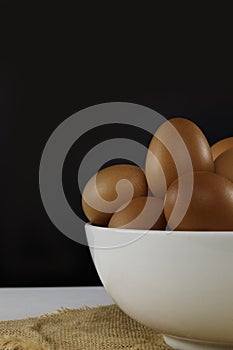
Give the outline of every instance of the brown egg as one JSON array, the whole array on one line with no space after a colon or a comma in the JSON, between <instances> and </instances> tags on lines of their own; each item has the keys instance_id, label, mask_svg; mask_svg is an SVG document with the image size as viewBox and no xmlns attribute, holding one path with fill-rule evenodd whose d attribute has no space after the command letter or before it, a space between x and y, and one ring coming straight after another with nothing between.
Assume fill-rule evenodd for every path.
<instances>
[{"instance_id":1,"label":"brown egg","mask_svg":"<svg viewBox=\"0 0 233 350\"><path fill-rule=\"evenodd\" d=\"M206 138L197 125L185 118L173 118L161 125L156 132L150 143L146 160L145 171L149 188L155 196L164 197L169 186L177 177L187 172L196 171L205 171L214 172L214 164L210 147Z\"/></svg>"},{"instance_id":2,"label":"brown egg","mask_svg":"<svg viewBox=\"0 0 233 350\"><path fill-rule=\"evenodd\" d=\"M148 189L146 178L143 170L136 166L123 164L124 165L115 165L104 169L99 172L89 180L84 189L82 197L82 204L83 210L89 221L93 224L103 226L107 225L112 215L120 206L133 198L147 195Z\"/></svg>"},{"instance_id":3,"label":"brown egg","mask_svg":"<svg viewBox=\"0 0 233 350\"><path fill-rule=\"evenodd\" d=\"M108 226L113 228L120 227L126 229L139 229L164 230L166 226L166 222L163 210L164 202L162 199L153 197L140 197L132 200L128 206L121 210L121 207L111 218Z\"/></svg>"},{"instance_id":4,"label":"brown egg","mask_svg":"<svg viewBox=\"0 0 233 350\"><path fill-rule=\"evenodd\" d=\"M169 226L172 230L202 231L228 231L233 230L233 183L221 176L214 173L204 172L194 172L194 182L193 191L190 202L186 203L187 198L185 198L187 192L190 188L190 174L186 174L179 178L180 185L180 191L178 188L178 179L171 184L167 192L164 209L166 218ZM187 209L184 213L183 210L186 207Z\"/></svg>"},{"instance_id":5,"label":"brown egg","mask_svg":"<svg viewBox=\"0 0 233 350\"><path fill-rule=\"evenodd\" d=\"M225 177L231 181L233 182L233 148L231 148L224 152L219 155L215 161L215 171L216 173Z\"/></svg>"},{"instance_id":6,"label":"brown egg","mask_svg":"<svg viewBox=\"0 0 233 350\"><path fill-rule=\"evenodd\" d=\"M218 156L227 150L233 147L233 137L229 137L221 140L213 145L212 145L211 149L213 156L214 161Z\"/></svg>"}]
</instances>

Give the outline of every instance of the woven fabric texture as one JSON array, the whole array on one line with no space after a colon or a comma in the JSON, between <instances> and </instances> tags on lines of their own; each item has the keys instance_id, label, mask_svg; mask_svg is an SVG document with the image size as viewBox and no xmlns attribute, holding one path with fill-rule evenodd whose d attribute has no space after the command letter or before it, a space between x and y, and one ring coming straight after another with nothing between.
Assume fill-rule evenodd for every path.
<instances>
[{"instance_id":1,"label":"woven fabric texture","mask_svg":"<svg viewBox=\"0 0 233 350\"><path fill-rule=\"evenodd\" d=\"M126 315L114 304L109 306L99 306L94 308L84 307L80 309L62 309L52 314L46 314L39 317L20 320L0 322L0 350L119 350L123 349L138 350L166 350L171 349L164 342L162 336L154 331L138 323Z\"/></svg>"}]
</instances>

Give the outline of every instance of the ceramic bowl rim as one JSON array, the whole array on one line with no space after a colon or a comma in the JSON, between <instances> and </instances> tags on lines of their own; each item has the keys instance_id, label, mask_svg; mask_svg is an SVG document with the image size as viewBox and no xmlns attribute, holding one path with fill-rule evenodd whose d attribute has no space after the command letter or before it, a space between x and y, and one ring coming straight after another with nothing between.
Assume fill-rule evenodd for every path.
<instances>
[{"instance_id":1,"label":"ceramic bowl rim","mask_svg":"<svg viewBox=\"0 0 233 350\"><path fill-rule=\"evenodd\" d=\"M138 235L147 234L151 235L178 236L182 236L187 237L187 235L190 237L214 237L212 236L218 237L225 236L229 237L233 237L233 231L176 231L154 230L133 229L113 228L105 227L94 225L88 222L89 223L85 223L85 228L91 227L92 228L96 228L98 231L115 233L119 234L123 234L125 235L126 233L133 234L140 234Z\"/></svg>"}]
</instances>

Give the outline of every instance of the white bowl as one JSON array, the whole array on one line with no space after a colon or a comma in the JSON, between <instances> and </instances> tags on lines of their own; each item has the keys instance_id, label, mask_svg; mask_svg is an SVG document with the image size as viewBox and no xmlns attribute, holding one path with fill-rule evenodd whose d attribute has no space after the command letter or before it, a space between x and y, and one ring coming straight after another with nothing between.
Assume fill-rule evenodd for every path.
<instances>
[{"instance_id":1,"label":"white bowl","mask_svg":"<svg viewBox=\"0 0 233 350\"><path fill-rule=\"evenodd\" d=\"M172 347L179 350L200 349L233 349L233 232L178 232L150 231L106 228L86 224L85 228L89 246L96 268L105 288L116 303L126 314L145 325L153 328L164 335L165 341Z\"/></svg>"}]
</instances>

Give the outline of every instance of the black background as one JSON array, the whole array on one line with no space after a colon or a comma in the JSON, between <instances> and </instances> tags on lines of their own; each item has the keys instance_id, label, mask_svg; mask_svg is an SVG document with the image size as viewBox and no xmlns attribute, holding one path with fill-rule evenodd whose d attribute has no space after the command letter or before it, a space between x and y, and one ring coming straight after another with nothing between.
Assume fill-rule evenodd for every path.
<instances>
[{"instance_id":1,"label":"black background","mask_svg":"<svg viewBox=\"0 0 233 350\"><path fill-rule=\"evenodd\" d=\"M222 138L233 135L233 89L221 87L194 87L191 83L180 87L165 87L158 82L157 75L147 71L146 66L142 61L136 64L134 56L127 60L124 50L113 35L110 43L107 38L103 43L103 33L96 33L95 24L89 34L90 22L81 23L82 14L77 12L75 18L68 17L68 31L63 17L58 17L53 11L47 19L43 17L35 18L36 8L18 9L2 2L0 16L1 32L0 86L0 100L1 186L0 263L0 286L46 286L99 285L100 283L87 248L71 241L63 235L53 226L43 208L39 193L38 178L39 163L43 148L52 131L66 118L81 109L99 103L114 101L121 101L137 103L150 107L168 118L175 116L185 116L197 123L206 135L211 144ZM80 203L79 195L74 189L74 170L77 165L79 155L73 149L67 158L64 170L64 184L67 196L73 208L79 213ZM150 135L131 129L123 129L128 136L140 139L144 144L148 144ZM92 135L95 144L102 137L111 136L111 129L107 130L101 129ZM85 154L87 150L84 138L81 153ZM122 129L114 129L114 136L118 131L122 133ZM51 28L44 30L49 23Z\"/></svg>"}]
</instances>

